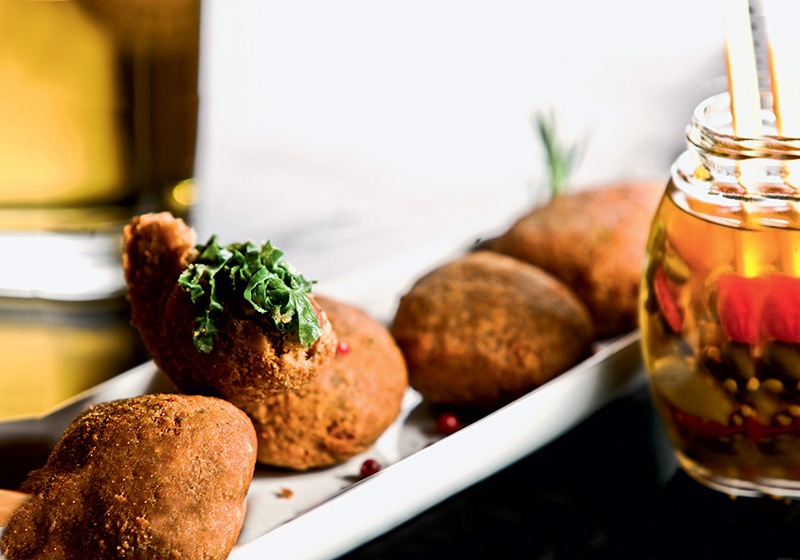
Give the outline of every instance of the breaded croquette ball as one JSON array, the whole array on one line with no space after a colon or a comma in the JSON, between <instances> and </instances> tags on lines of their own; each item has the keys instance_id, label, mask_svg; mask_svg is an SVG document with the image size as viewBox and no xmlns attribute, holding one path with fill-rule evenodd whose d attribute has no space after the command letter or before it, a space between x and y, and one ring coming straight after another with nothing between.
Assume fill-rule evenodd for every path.
<instances>
[{"instance_id":1,"label":"breaded croquette ball","mask_svg":"<svg viewBox=\"0 0 800 560\"><path fill-rule=\"evenodd\" d=\"M589 314L583 303L562 283L540 269L517 259L489 251L477 251L440 266L419 279L401 299L390 330L407 360L410 385L431 402L455 407L490 410L506 404L568 369L589 354L593 340L593 333Z\"/></svg>"},{"instance_id":2,"label":"breaded croquette ball","mask_svg":"<svg viewBox=\"0 0 800 560\"><path fill-rule=\"evenodd\" d=\"M279 258L283 254L268 244L260 248L248 243L221 247L213 239L205 246L195 246L195 233L182 221L166 213L137 216L124 230L123 265L127 282L132 319L155 362L183 392L204 394L224 398L239 406L259 401L266 395L300 388L314 377L318 368L334 356L337 342L329 321L310 293L310 283ZM317 330L306 340L302 340L310 321Z\"/></svg>"},{"instance_id":3,"label":"breaded croquette ball","mask_svg":"<svg viewBox=\"0 0 800 560\"><path fill-rule=\"evenodd\" d=\"M32 495L13 511L0 542L0 549L7 560L226 559L239 536L245 513L245 500L253 475L256 457L256 439L252 423L242 411L225 401L212 397L159 394L103 403L86 410L71 423L41 469L33 472L22 488Z\"/></svg>"},{"instance_id":4,"label":"breaded croquette ball","mask_svg":"<svg viewBox=\"0 0 800 560\"><path fill-rule=\"evenodd\" d=\"M583 300L591 312L596 333L601 338L628 332L636 328L639 290L646 243L651 221L664 191L664 182L643 181L622 183L585 189L559 195L520 218L507 232L487 244L486 248L522 259L543 269L563 281Z\"/></svg>"},{"instance_id":5,"label":"breaded croquette ball","mask_svg":"<svg viewBox=\"0 0 800 560\"><path fill-rule=\"evenodd\" d=\"M321 295L316 298L328 315L340 341L338 355L321 369L314 380L298 391L268 396L256 406L247 409L255 424L258 440L258 461L264 464L298 470L334 465L368 449L398 416L407 384L407 373L403 356L385 326L355 306Z\"/></svg>"}]
</instances>

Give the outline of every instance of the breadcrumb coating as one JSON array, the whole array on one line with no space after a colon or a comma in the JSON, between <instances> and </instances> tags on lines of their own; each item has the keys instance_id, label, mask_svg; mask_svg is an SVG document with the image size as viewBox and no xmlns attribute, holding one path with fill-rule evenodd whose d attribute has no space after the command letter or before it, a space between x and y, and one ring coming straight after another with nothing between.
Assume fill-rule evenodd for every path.
<instances>
[{"instance_id":1,"label":"breadcrumb coating","mask_svg":"<svg viewBox=\"0 0 800 560\"><path fill-rule=\"evenodd\" d=\"M135 218L124 229L123 267L125 272L133 324L140 333L147 348L157 364L183 392L218 396L241 406L258 401L268 394L299 389L316 376L317 369L334 356L337 343L336 336L325 313L315 302L313 295L309 295L322 328L322 335L311 347L303 346L296 336L283 335L235 302L227 302L212 351L208 353L199 352L192 343L196 312L189 293L178 284L178 277L197 256L194 232L182 221L167 213L141 215Z\"/></svg>"},{"instance_id":2,"label":"breadcrumb coating","mask_svg":"<svg viewBox=\"0 0 800 560\"><path fill-rule=\"evenodd\" d=\"M32 495L13 512L0 542L0 549L7 560L184 559L226 559L239 536L245 513L245 500L254 471L257 443L252 423L242 411L226 401L212 397L160 394L148 395L96 405L78 416L68 427L43 468L33 472L22 488Z\"/></svg>"},{"instance_id":3,"label":"breadcrumb coating","mask_svg":"<svg viewBox=\"0 0 800 560\"><path fill-rule=\"evenodd\" d=\"M410 385L432 403L485 411L494 409L510 402L567 370L590 354L593 338L593 331L588 310L572 291L561 282L538 268L517 259L489 251L477 251L444 264L421 277L401 299L390 330L406 358Z\"/></svg>"},{"instance_id":4,"label":"breadcrumb coating","mask_svg":"<svg viewBox=\"0 0 800 560\"><path fill-rule=\"evenodd\" d=\"M320 370L317 378L298 391L273 395L247 410L254 422L259 443L258 461L263 464L299 470L330 466L343 462L371 447L399 414L408 381L404 358L386 327L357 307L328 297L318 296L318 301L326 310L342 344L336 357Z\"/></svg>"},{"instance_id":5,"label":"breadcrumb coating","mask_svg":"<svg viewBox=\"0 0 800 560\"><path fill-rule=\"evenodd\" d=\"M536 208L520 218L506 233L486 244L489 249L522 259L543 269L560 279L576 292L590 310L597 335L602 338L629 332L637 327L638 299L645 249L651 221L665 188L665 183L656 181L632 181L571 192L557 196L547 204Z\"/></svg>"}]
</instances>

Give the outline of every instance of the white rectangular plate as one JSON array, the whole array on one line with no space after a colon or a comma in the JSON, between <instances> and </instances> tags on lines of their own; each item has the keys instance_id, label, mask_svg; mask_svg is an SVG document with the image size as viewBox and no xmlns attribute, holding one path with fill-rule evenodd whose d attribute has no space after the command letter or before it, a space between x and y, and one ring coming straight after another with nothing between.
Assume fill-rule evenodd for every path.
<instances>
[{"instance_id":1,"label":"white rectangular plate","mask_svg":"<svg viewBox=\"0 0 800 560\"><path fill-rule=\"evenodd\" d=\"M248 510L239 541L229 558L239 560L273 557L284 559L332 559L394 527L445 498L477 482L557 438L610 401L638 387L643 380L638 331L603 346L589 359L520 399L444 438L435 432L435 421L426 404L412 388L407 390L400 416L370 450L337 467L304 473L294 473L258 467L248 496ZM57 441L72 419L82 410L97 403L149 393L175 390L163 373L151 361L93 388L43 417L0 423L0 442L24 439ZM367 458L374 458L385 468L369 478L358 481L360 465Z\"/></svg>"},{"instance_id":2,"label":"white rectangular plate","mask_svg":"<svg viewBox=\"0 0 800 560\"><path fill-rule=\"evenodd\" d=\"M370 450L336 467L304 473L258 467L248 495L247 513L242 531L230 558L236 560L271 558L311 560L334 558L387 531L442 500L488 476L554 440L612 400L637 388L644 381L638 331L602 344L590 358L518 400L446 437L436 433L434 417L418 393L408 388L400 415ZM463 232L456 232L403 255L393 254L378 262L340 278L321 283L316 291L357 305L388 325L400 297L423 272L463 252ZM151 361L88 390L43 416L0 423L0 444L11 441L44 441L54 445L71 421L83 410L97 403L149 393L176 391L173 385ZM376 475L358 481L360 466L367 457L377 460L383 467Z\"/></svg>"}]
</instances>

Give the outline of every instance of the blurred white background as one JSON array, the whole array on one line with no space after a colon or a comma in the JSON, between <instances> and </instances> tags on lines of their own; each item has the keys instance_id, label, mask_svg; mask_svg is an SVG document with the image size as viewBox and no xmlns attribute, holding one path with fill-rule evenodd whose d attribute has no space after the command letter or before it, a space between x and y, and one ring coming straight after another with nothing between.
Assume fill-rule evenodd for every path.
<instances>
[{"instance_id":1,"label":"blurred white background","mask_svg":"<svg viewBox=\"0 0 800 560\"><path fill-rule=\"evenodd\" d=\"M588 141L584 158L573 176L573 189L636 176L667 179L670 164L684 145L683 131L698 100L725 89L721 0L653 2L622 0L499 1L413 0L402 2L363 0L318 1L204 0L201 90L201 142L198 168L201 196L194 222L202 240L215 231L223 241L272 239L307 276L321 280L341 275L368 263L412 251L434 239L464 240L500 231L543 195L546 172L542 148L529 123L532 113L554 109L563 141Z\"/></svg>"}]
</instances>

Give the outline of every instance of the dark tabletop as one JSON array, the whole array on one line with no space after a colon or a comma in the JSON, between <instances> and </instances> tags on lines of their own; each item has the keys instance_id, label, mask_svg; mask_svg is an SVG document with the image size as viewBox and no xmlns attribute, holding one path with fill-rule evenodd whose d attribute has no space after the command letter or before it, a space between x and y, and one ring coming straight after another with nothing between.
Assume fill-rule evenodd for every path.
<instances>
[{"instance_id":1,"label":"dark tabletop","mask_svg":"<svg viewBox=\"0 0 800 560\"><path fill-rule=\"evenodd\" d=\"M679 469L655 415L646 386L600 410L556 441L479 483L460 492L390 532L345 555L340 560L428 558L439 560L454 558L508 559L779 559L800 558L800 503L771 499L733 498L698 484Z\"/></svg>"}]
</instances>

